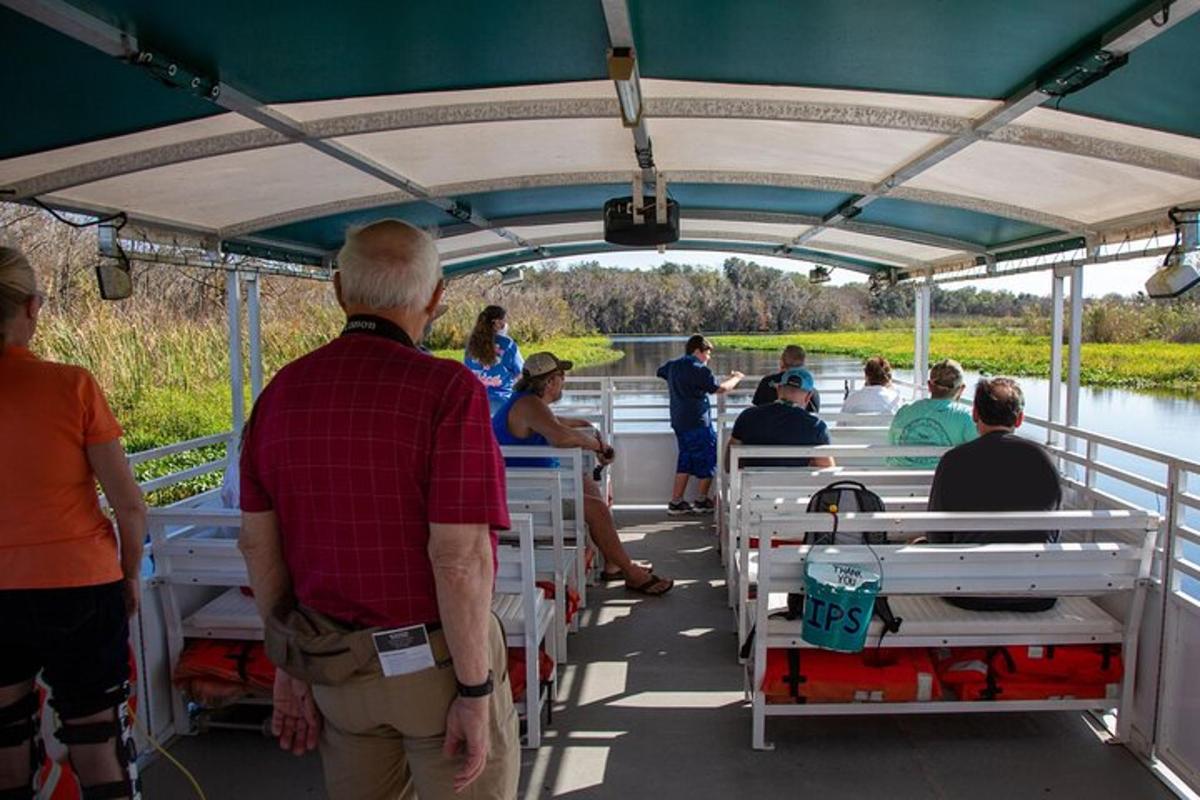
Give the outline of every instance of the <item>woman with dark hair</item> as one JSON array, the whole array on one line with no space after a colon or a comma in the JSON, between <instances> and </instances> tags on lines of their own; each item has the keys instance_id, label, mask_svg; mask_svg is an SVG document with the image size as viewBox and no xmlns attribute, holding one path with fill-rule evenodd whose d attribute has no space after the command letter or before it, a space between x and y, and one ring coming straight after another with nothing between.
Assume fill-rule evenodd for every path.
<instances>
[{"instance_id":1,"label":"woman with dark hair","mask_svg":"<svg viewBox=\"0 0 1200 800\"><path fill-rule=\"evenodd\" d=\"M867 360L864 365L865 385L861 388L851 392L846 396L841 411L845 413L883 413L894 414L900 406L902 401L899 391L892 385L892 368L887 359L882 356L876 356Z\"/></svg>"},{"instance_id":2,"label":"woman with dark hair","mask_svg":"<svg viewBox=\"0 0 1200 800\"><path fill-rule=\"evenodd\" d=\"M514 383L520 376L524 362L516 342L508 336L507 316L505 308L490 304L479 315L467 345L464 360L465 365L478 377L487 389L491 410L493 414L511 397Z\"/></svg>"}]
</instances>

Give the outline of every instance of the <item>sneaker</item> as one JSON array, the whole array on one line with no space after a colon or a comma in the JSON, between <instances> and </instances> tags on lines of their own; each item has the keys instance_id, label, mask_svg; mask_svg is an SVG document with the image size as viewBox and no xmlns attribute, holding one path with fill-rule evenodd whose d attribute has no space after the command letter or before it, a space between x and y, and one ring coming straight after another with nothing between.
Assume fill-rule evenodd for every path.
<instances>
[{"instance_id":1,"label":"sneaker","mask_svg":"<svg viewBox=\"0 0 1200 800\"><path fill-rule=\"evenodd\" d=\"M715 509L715 502L710 498L706 498L696 501L693 505L693 513L706 514L714 513Z\"/></svg>"},{"instance_id":2,"label":"sneaker","mask_svg":"<svg viewBox=\"0 0 1200 800\"><path fill-rule=\"evenodd\" d=\"M671 502L668 504L667 513L670 515L684 515L693 513L694 511L692 504L686 501L680 501L676 502Z\"/></svg>"}]
</instances>

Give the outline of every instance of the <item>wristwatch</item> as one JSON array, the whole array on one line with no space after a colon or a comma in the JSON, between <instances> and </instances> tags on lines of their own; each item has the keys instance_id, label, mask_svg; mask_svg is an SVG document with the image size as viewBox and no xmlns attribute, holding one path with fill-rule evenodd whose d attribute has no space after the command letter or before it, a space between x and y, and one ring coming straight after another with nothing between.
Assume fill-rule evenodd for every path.
<instances>
[{"instance_id":1,"label":"wristwatch","mask_svg":"<svg viewBox=\"0 0 1200 800\"><path fill-rule=\"evenodd\" d=\"M486 680L483 683L475 685L466 685L457 681L457 692L460 697L475 698L485 697L492 694L494 690L494 675L492 670L489 670Z\"/></svg>"}]
</instances>

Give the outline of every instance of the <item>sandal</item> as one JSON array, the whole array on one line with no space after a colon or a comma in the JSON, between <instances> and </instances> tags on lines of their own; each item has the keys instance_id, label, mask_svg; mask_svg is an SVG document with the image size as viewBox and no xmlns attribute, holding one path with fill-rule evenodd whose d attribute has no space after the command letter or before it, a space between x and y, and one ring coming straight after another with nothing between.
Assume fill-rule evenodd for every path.
<instances>
[{"instance_id":1,"label":"sandal","mask_svg":"<svg viewBox=\"0 0 1200 800\"><path fill-rule=\"evenodd\" d=\"M635 586L628 584L625 585L625 589L648 596L660 596L667 593L675 585L673 580L665 579L651 573L649 578L642 584ZM654 589L665 586L666 588Z\"/></svg>"},{"instance_id":2,"label":"sandal","mask_svg":"<svg viewBox=\"0 0 1200 800\"><path fill-rule=\"evenodd\" d=\"M601 580L609 582L625 579L625 574L622 570L618 569L613 571L601 570ZM653 573L653 565L648 562L644 563L634 562L635 565L649 572Z\"/></svg>"}]
</instances>

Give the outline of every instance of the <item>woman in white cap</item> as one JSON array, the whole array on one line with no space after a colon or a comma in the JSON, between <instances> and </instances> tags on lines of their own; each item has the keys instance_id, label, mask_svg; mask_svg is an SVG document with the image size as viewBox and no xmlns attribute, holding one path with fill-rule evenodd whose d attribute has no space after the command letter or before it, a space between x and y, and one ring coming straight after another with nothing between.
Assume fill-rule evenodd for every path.
<instances>
[{"instance_id":1,"label":"woman in white cap","mask_svg":"<svg viewBox=\"0 0 1200 800\"><path fill-rule=\"evenodd\" d=\"M52 691L51 701L61 721L56 737L66 745L85 796L132 797L137 795L136 762L127 703L129 683L128 617L137 610L146 513L144 501L127 463L120 439L122 432L93 376L83 368L41 360L29 350L44 300L29 262L19 250L0 246L0 478L0 654L0 791L0 796L32 787L37 755L35 744L41 712L34 681L39 675ZM120 537L101 509L95 487L98 480L116 517Z\"/></svg>"}]
</instances>

